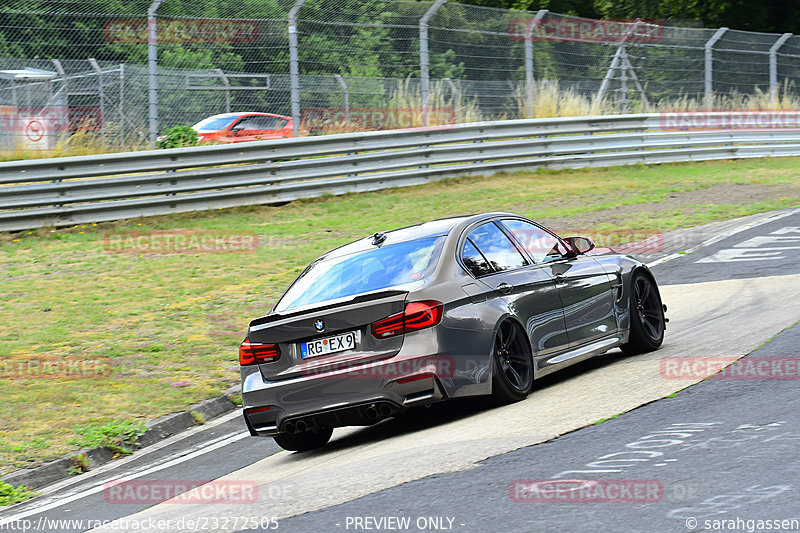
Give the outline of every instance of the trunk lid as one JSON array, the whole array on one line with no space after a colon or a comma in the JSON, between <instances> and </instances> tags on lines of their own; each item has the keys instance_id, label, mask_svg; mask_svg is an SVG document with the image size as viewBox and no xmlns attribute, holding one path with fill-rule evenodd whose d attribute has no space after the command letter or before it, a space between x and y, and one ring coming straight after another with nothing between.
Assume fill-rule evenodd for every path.
<instances>
[{"instance_id":1,"label":"trunk lid","mask_svg":"<svg viewBox=\"0 0 800 533\"><path fill-rule=\"evenodd\" d=\"M248 330L248 338L255 343L278 344L281 354L277 361L259 364L264 379L278 380L342 369L392 357L398 353L403 343L403 334L385 339L376 339L371 332L371 323L404 310L407 291L391 290L361 295L343 302L285 313L274 313L252 321ZM332 352L315 355L314 351L325 345L331 346Z\"/></svg>"}]
</instances>

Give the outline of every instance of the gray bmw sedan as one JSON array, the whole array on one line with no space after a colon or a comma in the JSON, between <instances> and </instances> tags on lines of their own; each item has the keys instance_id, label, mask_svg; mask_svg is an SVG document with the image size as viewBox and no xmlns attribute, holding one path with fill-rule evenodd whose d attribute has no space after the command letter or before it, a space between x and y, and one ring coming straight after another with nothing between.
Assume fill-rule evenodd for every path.
<instances>
[{"instance_id":1,"label":"gray bmw sedan","mask_svg":"<svg viewBox=\"0 0 800 533\"><path fill-rule=\"evenodd\" d=\"M312 262L287 289L270 313L251 322L239 352L245 423L252 435L273 437L283 449L301 451L324 446L335 427L372 424L420 405L466 396L491 395L500 402L515 402L528 396L534 379L619 346L626 355L656 350L663 341L666 318L655 278L645 265L631 257L597 249L588 237L562 237L529 219L509 213L489 213L431 221L398 230L379 232L329 252Z\"/></svg>"}]
</instances>

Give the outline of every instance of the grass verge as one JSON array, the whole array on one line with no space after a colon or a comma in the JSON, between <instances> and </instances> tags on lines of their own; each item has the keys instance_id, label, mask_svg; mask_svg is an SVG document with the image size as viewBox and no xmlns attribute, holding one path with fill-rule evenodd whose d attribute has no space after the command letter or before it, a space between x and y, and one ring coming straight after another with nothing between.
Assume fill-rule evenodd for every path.
<instances>
[{"instance_id":1,"label":"grass verge","mask_svg":"<svg viewBox=\"0 0 800 533\"><path fill-rule=\"evenodd\" d=\"M291 280L311 259L328 250L370 233L451 215L500 210L526 215L560 228L666 231L800 204L797 158L772 159L563 171L524 172L455 179L423 186L295 202L282 206L259 206L0 235L0 299L0 400L0 475L15 468L35 465L107 437L125 444L127 430L146 420L186 408L193 403L219 395L238 380L237 348L250 319L265 314ZM109 253L104 238L129 232L192 232L257 236L261 245L245 253ZM77 372L64 371L64 361L71 363Z\"/></svg>"}]
</instances>

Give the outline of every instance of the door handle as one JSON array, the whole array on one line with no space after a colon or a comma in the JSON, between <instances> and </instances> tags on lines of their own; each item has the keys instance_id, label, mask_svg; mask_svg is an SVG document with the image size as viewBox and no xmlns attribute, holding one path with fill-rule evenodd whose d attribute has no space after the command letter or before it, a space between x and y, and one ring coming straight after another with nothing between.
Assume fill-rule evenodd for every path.
<instances>
[{"instance_id":1,"label":"door handle","mask_svg":"<svg viewBox=\"0 0 800 533\"><path fill-rule=\"evenodd\" d=\"M511 292L512 291L514 287L510 284L505 282L501 282L496 288L497 291L503 294L507 294Z\"/></svg>"},{"instance_id":2,"label":"door handle","mask_svg":"<svg viewBox=\"0 0 800 533\"><path fill-rule=\"evenodd\" d=\"M566 275L562 273L558 273L554 275L554 279L556 283L566 283L567 279Z\"/></svg>"}]
</instances>

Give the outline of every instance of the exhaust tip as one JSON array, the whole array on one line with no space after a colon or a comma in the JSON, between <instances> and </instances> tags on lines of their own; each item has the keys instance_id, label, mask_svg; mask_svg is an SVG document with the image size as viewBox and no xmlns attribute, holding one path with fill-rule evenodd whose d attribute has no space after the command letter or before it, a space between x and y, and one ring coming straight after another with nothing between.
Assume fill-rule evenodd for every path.
<instances>
[{"instance_id":1,"label":"exhaust tip","mask_svg":"<svg viewBox=\"0 0 800 533\"><path fill-rule=\"evenodd\" d=\"M388 404L381 404L379 407L379 411L380 415L384 417L388 417L391 416L392 410Z\"/></svg>"},{"instance_id":2,"label":"exhaust tip","mask_svg":"<svg viewBox=\"0 0 800 533\"><path fill-rule=\"evenodd\" d=\"M370 406L365 410L365 412L366 416L371 419L377 419L379 415L379 413L374 404Z\"/></svg>"},{"instance_id":3,"label":"exhaust tip","mask_svg":"<svg viewBox=\"0 0 800 533\"><path fill-rule=\"evenodd\" d=\"M304 432L308 430L308 427L305 421L301 420L298 420L295 424L296 431L300 433Z\"/></svg>"},{"instance_id":4,"label":"exhaust tip","mask_svg":"<svg viewBox=\"0 0 800 533\"><path fill-rule=\"evenodd\" d=\"M284 431L289 434L293 434L297 432L297 430L295 426L292 422L288 422L284 424Z\"/></svg>"}]
</instances>

